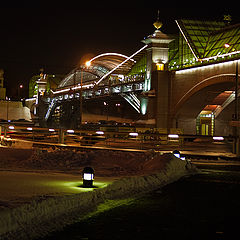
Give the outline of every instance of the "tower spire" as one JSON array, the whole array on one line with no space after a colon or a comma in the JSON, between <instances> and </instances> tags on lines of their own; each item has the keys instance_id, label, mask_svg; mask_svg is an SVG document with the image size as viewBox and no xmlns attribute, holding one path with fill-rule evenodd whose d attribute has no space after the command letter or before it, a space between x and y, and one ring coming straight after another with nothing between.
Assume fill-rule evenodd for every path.
<instances>
[{"instance_id":1,"label":"tower spire","mask_svg":"<svg viewBox=\"0 0 240 240\"><path fill-rule=\"evenodd\" d=\"M154 26L157 30L161 28L163 24L162 23L159 19L159 11L158 9L158 13L156 22L153 23Z\"/></svg>"}]
</instances>

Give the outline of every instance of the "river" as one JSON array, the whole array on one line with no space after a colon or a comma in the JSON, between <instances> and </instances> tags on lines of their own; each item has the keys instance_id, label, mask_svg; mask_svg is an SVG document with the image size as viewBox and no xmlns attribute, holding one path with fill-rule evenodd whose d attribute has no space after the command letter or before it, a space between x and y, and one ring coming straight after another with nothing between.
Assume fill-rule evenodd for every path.
<instances>
[{"instance_id":1,"label":"river","mask_svg":"<svg viewBox=\"0 0 240 240\"><path fill-rule=\"evenodd\" d=\"M163 188L147 194L137 199L132 200L121 206L102 212L68 227L59 232L56 232L44 238L44 240L59 239L163 239L235 239L239 238L240 197L240 172L236 171L208 170L204 170L201 174L184 178Z\"/></svg>"}]
</instances>

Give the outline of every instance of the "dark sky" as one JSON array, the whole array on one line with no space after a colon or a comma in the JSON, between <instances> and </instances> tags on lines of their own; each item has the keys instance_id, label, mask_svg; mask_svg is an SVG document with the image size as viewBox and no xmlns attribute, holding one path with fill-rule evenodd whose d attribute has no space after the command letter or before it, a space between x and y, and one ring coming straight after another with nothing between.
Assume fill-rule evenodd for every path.
<instances>
[{"instance_id":1,"label":"dark sky","mask_svg":"<svg viewBox=\"0 0 240 240\"><path fill-rule=\"evenodd\" d=\"M177 33L177 29L174 20L180 18L188 18L212 20L222 20L223 14L227 13L231 14L234 23L240 22L240 16L238 16L238 12L230 9L219 9L215 10L211 9L175 8L161 8L161 6L147 7L152 4L144 4L132 5L115 2L111 6L98 3L98 5L93 1L86 5L80 7L80 5L64 6L44 4L41 0L38 5L24 5L11 7L7 6L0 9L0 68L3 68L5 72L5 85L7 88L7 95L11 97L17 94L17 86L23 83L26 95L27 91L28 82L32 76L39 73L39 69L43 67L46 73L65 74L78 65L82 57L88 55L92 56L106 52L116 52L130 55L144 45L140 41L146 36L154 32L154 28L152 24L156 19L158 8L160 11L160 19L163 23L162 31L166 33Z\"/></svg>"}]
</instances>

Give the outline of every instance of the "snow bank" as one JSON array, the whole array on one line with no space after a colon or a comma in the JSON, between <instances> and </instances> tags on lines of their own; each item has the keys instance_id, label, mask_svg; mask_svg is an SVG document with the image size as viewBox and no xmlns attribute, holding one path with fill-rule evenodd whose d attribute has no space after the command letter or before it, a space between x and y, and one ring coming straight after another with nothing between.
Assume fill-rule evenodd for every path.
<instances>
[{"instance_id":1,"label":"snow bank","mask_svg":"<svg viewBox=\"0 0 240 240\"><path fill-rule=\"evenodd\" d=\"M32 156L33 152L33 150L31 149L20 149L14 148L0 147L0 168L17 168L21 167L23 162L24 162Z\"/></svg>"},{"instance_id":2,"label":"snow bank","mask_svg":"<svg viewBox=\"0 0 240 240\"><path fill-rule=\"evenodd\" d=\"M87 212L92 211L97 208L98 205L108 200L119 199L130 197L134 197L161 187L178 179L183 176L191 173L194 171L194 167L185 161L179 160L170 153L166 156L170 159L165 168L160 172L145 176L126 177L116 181L104 188L99 189L74 195L51 198L43 201L34 201L30 204L24 205L15 209L5 211L0 213L0 239L30 239L43 236L51 231L58 230L68 224L71 224L83 217Z\"/></svg>"},{"instance_id":3,"label":"snow bank","mask_svg":"<svg viewBox=\"0 0 240 240\"><path fill-rule=\"evenodd\" d=\"M38 149L22 149L4 148L0 148L1 161L0 166L2 168L14 168L18 169L21 168L34 170L37 169L41 170L80 171L86 166L92 166L95 170L98 176L124 176L135 175L139 173L146 173L146 171L153 173L153 171L159 171L164 168L169 159L159 153L154 151L138 152L103 150L81 151L61 150L49 151Z\"/></svg>"}]
</instances>

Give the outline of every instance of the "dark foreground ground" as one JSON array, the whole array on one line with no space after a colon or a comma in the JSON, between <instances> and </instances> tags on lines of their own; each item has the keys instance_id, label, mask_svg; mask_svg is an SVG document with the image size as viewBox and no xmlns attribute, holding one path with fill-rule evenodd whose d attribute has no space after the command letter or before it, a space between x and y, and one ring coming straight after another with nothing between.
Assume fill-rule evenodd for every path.
<instances>
[{"instance_id":1,"label":"dark foreground ground","mask_svg":"<svg viewBox=\"0 0 240 240\"><path fill-rule=\"evenodd\" d=\"M73 225L64 229L64 231L58 232L44 238L44 240L63 239L185 239L240 239L240 172L236 171L210 170L206 170L201 174L185 178L175 183L169 185L160 190L152 192L139 199L133 201L127 205L123 205L104 212L86 220Z\"/></svg>"}]
</instances>

